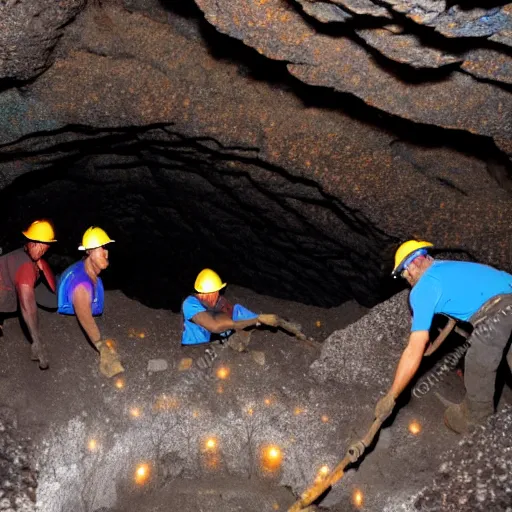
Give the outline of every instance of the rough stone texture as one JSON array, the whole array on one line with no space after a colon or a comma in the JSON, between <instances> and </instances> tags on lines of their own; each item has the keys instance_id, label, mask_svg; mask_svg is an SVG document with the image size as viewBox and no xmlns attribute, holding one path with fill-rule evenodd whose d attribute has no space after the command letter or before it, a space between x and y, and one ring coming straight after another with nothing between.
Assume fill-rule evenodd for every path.
<instances>
[{"instance_id":1,"label":"rough stone texture","mask_svg":"<svg viewBox=\"0 0 512 512\"><path fill-rule=\"evenodd\" d=\"M411 34L405 34L395 35L385 27L380 29L368 29L356 30L356 33L362 37L368 44L390 59L402 63L407 64L416 68L436 68L464 60L462 56L452 55L444 51L428 47L421 43L418 37ZM509 61L504 55L505 62ZM486 56L488 52L483 52ZM501 53L498 57L502 58Z\"/></svg>"},{"instance_id":2,"label":"rough stone texture","mask_svg":"<svg viewBox=\"0 0 512 512\"><path fill-rule=\"evenodd\" d=\"M1 0L0 5L0 79L26 80L30 79L44 71L51 63L50 54L62 33L66 24L70 22L85 5L85 0Z\"/></svg>"},{"instance_id":3,"label":"rough stone texture","mask_svg":"<svg viewBox=\"0 0 512 512\"><path fill-rule=\"evenodd\" d=\"M149 372L157 372L164 371L168 369L168 362L164 359L152 359L148 361L147 370Z\"/></svg>"},{"instance_id":4,"label":"rough stone texture","mask_svg":"<svg viewBox=\"0 0 512 512\"><path fill-rule=\"evenodd\" d=\"M237 62L225 62L208 53L191 25L181 31L142 15L107 7L87 10L68 30L66 44L74 49L24 90L9 89L0 95L3 150L0 179L5 190L0 203L6 224L0 243L6 250L15 246L20 227L37 214L56 218L63 243L56 249L70 261L76 257L75 242L90 222L101 222L113 231L126 251L125 272L151 246L155 255L142 288L162 290L161 298L174 289L173 308L201 266L213 265L232 282L245 283L259 290L330 306L354 296L364 304L373 304L387 293L381 282L388 270L380 267L389 245L411 235L432 239L437 245L460 249L491 264L510 269L510 196L506 189L510 179L506 167L500 180L494 179L484 161L441 146L449 137L422 149L410 138L412 125L398 125L398 133L353 117L361 108L353 108L348 113L323 107L338 105L339 98L326 96L321 104L303 103L307 92L285 83L278 88L250 76L262 72L258 67L249 72ZM499 98L490 94L470 121L462 109L450 109L461 118L460 126L480 119L479 131L498 131L500 111ZM452 104L453 96L448 87L442 97L425 94L432 85L421 85L423 102ZM44 183L24 184L23 174L38 170L50 171ZM479 86L467 75L457 74L477 98ZM166 251L174 253L177 264L169 268ZM61 215L62 203L46 200L53 196L66 203L66 216ZM500 131L502 147L507 148L506 132ZM28 211L18 197L24 197L33 207ZM430 116L442 115L442 110L431 109ZM472 147L473 140L467 138L462 147ZM132 289L123 288L133 296L141 296ZM358 60L359 73L365 61Z\"/></svg>"},{"instance_id":5,"label":"rough stone texture","mask_svg":"<svg viewBox=\"0 0 512 512\"><path fill-rule=\"evenodd\" d=\"M367 51L351 38L341 34L335 36L318 32L285 0L218 2L207 0L198 0L198 4L205 13L206 18L221 31L242 40L248 45L270 58L289 62L288 69L293 75L309 84L328 87L355 95L371 106L410 120L493 137L511 138L512 134L508 113L512 108L511 94L490 84L477 82L465 74L454 72L436 81L415 79L410 75L407 80L378 63ZM458 109L452 109L453 97L458 97Z\"/></svg>"},{"instance_id":6,"label":"rough stone texture","mask_svg":"<svg viewBox=\"0 0 512 512\"><path fill-rule=\"evenodd\" d=\"M343 22L353 17L350 14L332 3L307 0L297 0L303 8L304 12L324 23L335 22Z\"/></svg>"},{"instance_id":7,"label":"rough stone texture","mask_svg":"<svg viewBox=\"0 0 512 512\"><path fill-rule=\"evenodd\" d=\"M512 472L512 447L509 434L512 428L512 406L507 406L488 421L486 425L478 427L469 435L458 443L458 446L445 455L445 460L440 467L432 486L422 491L414 501L412 510L458 512L487 511L512 511L512 489L510 485Z\"/></svg>"},{"instance_id":8,"label":"rough stone texture","mask_svg":"<svg viewBox=\"0 0 512 512\"><path fill-rule=\"evenodd\" d=\"M389 385L399 357L405 346L410 328L408 298L408 290L394 296L387 301L375 307L361 319L342 330L334 332L323 343L320 357L311 366L311 374L322 383L331 380L346 386L361 386L367 388L377 388L385 390ZM381 349L385 346L386 350Z\"/></svg>"},{"instance_id":9,"label":"rough stone texture","mask_svg":"<svg viewBox=\"0 0 512 512\"><path fill-rule=\"evenodd\" d=\"M376 3L371 0L333 0L333 3L341 5L349 11L355 14L364 15L368 15L377 17L388 18L392 18L392 14L384 7L378 3Z\"/></svg>"},{"instance_id":10,"label":"rough stone texture","mask_svg":"<svg viewBox=\"0 0 512 512\"><path fill-rule=\"evenodd\" d=\"M477 77L494 80L505 83L512 84L512 59L508 56L504 54L490 50L485 50L479 49L471 51L465 56L464 61L461 66L465 71Z\"/></svg>"},{"instance_id":11,"label":"rough stone texture","mask_svg":"<svg viewBox=\"0 0 512 512\"><path fill-rule=\"evenodd\" d=\"M33 448L30 441L23 438L19 431L14 411L0 405L0 510L11 512L35 512L35 507L37 480L37 474L32 456Z\"/></svg>"}]
</instances>

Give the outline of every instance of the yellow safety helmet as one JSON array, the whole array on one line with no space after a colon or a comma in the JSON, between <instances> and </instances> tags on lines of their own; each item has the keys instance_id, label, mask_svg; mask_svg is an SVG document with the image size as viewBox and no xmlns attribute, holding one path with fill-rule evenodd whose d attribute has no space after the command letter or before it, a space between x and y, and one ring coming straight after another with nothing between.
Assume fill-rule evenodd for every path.
<instances>
[{"instance_id":1,"label":"yellow safety helmet","mask_svg":"<svg viewBox=\"0 0 512 512\"><path fill-rule=\"evenodd\" d=\"M204 268L198 275L195 281L194 287L197 292L202 293L212 293L218 291L226 286L226 283L222 283L220 276L214 271L208 268Z\"/></svg>"},{"instance_id":2,"label":"yellow safety helmet","mask_svg":"<svg viewBox=\"0 0 512 512\"><path fill-rule=\"evenodd\" d=\"M55 236L53 227L49 221L43 220L36 220L31 224L27 230L21 233L28 239L32 241L38 242L49 243L56 242L54 236Z\"/></svg>"},{"instance_id":3,"label":"yellow safety helmet","mask_svg":"<svg viewBox=\"0 0 512 512\"><path fill-rule=\"evenodd\" d=\"M82 239L82 245L78 249L82 251L87 250L94 249L105 245L109 243L114 242L114 240L110 239L106 232L102 229L98 227L90 226L85 232Z\"/></svg>"},{"instance_id":4,"label":"yellow safety helmet","mask_svg":"<svg viewBox=\"0 0 512 512\"><path fill-rule=\"evenodd\" d=\"M432 243L426 241L410 240L400 245L395 254L395 265L391 275L395 277L400 274L405 267L416 257L427 252L427 248L433 247Z\"/></svg>"}]
</instances>

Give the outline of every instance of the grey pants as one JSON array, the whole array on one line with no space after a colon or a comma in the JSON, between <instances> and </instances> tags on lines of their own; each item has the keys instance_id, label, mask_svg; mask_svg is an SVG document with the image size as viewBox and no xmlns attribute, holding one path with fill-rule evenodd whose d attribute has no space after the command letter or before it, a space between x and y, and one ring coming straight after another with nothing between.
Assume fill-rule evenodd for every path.
<instances>
[{"instance_id":1,"label":"grey pants","mask_svg":"<svg viewBox=\"0 0 512 512\"><path fill-rule=\"evenodd\" d=\"M510 350L510 340L512 329L512 294L506 294L494 298L487 302L470 320L475 327L468 341L472 343L465 356L465 373L464 380L469 402L479 408L493 412L497 369L505 356L509 365L512 370L512 350Z\"/></svg>"}]
</instances>

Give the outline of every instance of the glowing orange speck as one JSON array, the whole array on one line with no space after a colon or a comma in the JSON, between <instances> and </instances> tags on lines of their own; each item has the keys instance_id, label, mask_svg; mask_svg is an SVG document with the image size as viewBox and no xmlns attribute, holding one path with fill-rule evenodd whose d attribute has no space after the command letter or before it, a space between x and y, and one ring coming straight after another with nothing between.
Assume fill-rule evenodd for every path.
<instances>
[{"instance_id":1,"label":"glowing orange speck","mask_svg":"<svg viewBox=\"0 0 512 512\"><path fill-rule=\"evenodd\" d=\"M247 410L247 414L250 416L252 416L254 412L253 408L251 407L250 406Z\"/></svg>"},{"instance_id":2,"label":"glowing orange speck","mask_svg":"<svg viewBox=\"0 0 512 512\"><path fill-rule=\"evenodd\" d=\"M319 469L319 474L326 476L329 472L329 468L326 464Z\"/></svg>"},{"instance_id":3,"label":"glowing orange speck","mask_svg":"<svg viewBox=\"0 0 512 512\"><path fill-rule=\"evenodd\" d=\"M89 451L95 451L97 448L97 441L94 439L90 439L88 443L88 447Z\"/></svg>"},{"instance_id":4,"label":"glowing orange speck","mask_svg":"<svg viewBox=\"0 0 512 512\"><path fill-rule=\"evenodd\" d=\"M205 443L205 448L208 450L212 450L216 449L217 445L217 441L216 439L212 437L213 438L208 438Z\"/></svg>"},{"instance_id":5,"label":"glowing orange speck","mask_svg":"<svg viewBox=\"0 0 512 512\"><path fill-rule=\"evenodd\" d=\"M274 445L270 445L263 448L262 453L261 461L264 469L270 471L275 471L279 469L282 463L282 451L278 446Z\"/></svg>"},{"instance_id":6,"label":"glowing orange speck","mask_svg":"<svg viewBox=\"0 0 512 512\"><path fill-rule=\"evenodd\" d=\"M219 379L223 380L227 379L230 373L230 372L229 368L225 367L221 367L217 370L216 374Z\"/></svg>"},{"instance_id":7,"label":"glowing orange speck","mask_svg":"<svg viewBox=\"0 0 512 512\"><path fill-rule=\"evenodd\" d=\"M135 482L140 485L144 484L147 480L149 478L150 470L149 464L145 463L144 464L140 464L137 468L135 472Z\"/></svg>"},{"instance_id":8,"label":"glowing orange speck","mask_svg":"<svg viewBox=\"0 0 512 512\"><path fill-rule=\"evenodd\" d=\"M141 411L140 409L136 407L132 407L130 410L130 415L135 418L140 417L141 413Z\"/></svg>"},{"instance_id":9,"label":"glowing orange speck","mask_svg":"<svg viewBox=\"0 0 512 512\"><path fill-rule=\"evenodd\" d=\"M304 409L303 409L299 407L295 407L294 411L294 415L296 415L296 416L301 414L305 412Z\"/></svg>"},{"instance_id":10,"label":"glowing orange speck","mask_svg":"<svg viewBox=\"0 0 512 512\"><path fill-rule=\"evenodd\" d=\"M267 406L271 404L271 399L269 398L265 398L264 401L265 405L267 405Z\"/></svg>"},{"instance_id":11,"label":"glowing orange speck","mask_svg":"<svg viewBox=\"0 0 512 512\"><path fill-rule=\"evenodd\" d=\"M411 421L408 427L409 432L414 435L416 435L420 433L422 429L421 424L418 422L414 420L412 421Z\"/></svg>"},{"instance_id":12,"label":"glowing orange speck","mask_svg":"<svg viewBox=\"0 0 512 512\"><path fill-rule=\"evenodd\" d=\"M322 415L321 417L321 421L325 423L327 423L329 421L329 417L326 415Z\"/></svg>"},{"instance_id":13,"label":"glowing orange speck","mask_svg":"<svg viewBox=\"0 0 512 512\"><path fill-rule=\"evenodd\" d=\"M364 502L364 498L362 492L359 490L355 490L353 493L352 500L353 504L358 508L362 507L362 506Z\"/></svg>"},{"instance_id":14,"label":"glowing orange speck","mask_svg":"<svg viewBox=\"0 0 512 512\"><path fill-rule=\"evenodd\" d=\"M322 325L321 321L319 320L318 319L315 323L316 327L320 328Z\"/></svg>"},{"instance_id":15,"label":"glowing orange speck","mask_svg":"<svg viewBox=\"0 0 512 512\"><path fill-rule=\"evenodd\" d=\"M140 334L139 332L139 338L145 338L145 333L141 332Z\"/></svg>"},{"instance_id":16,"label":"glowing orange speck","mask_svg":"<svg viewBox=\"0 0 512 512\"><path fill-rule=\"evenodd\" d=\"M118 389L123 389L125 385L124 379L122 378L117 378L115 382L115 387Z\"/></svg>"}]
</instances>

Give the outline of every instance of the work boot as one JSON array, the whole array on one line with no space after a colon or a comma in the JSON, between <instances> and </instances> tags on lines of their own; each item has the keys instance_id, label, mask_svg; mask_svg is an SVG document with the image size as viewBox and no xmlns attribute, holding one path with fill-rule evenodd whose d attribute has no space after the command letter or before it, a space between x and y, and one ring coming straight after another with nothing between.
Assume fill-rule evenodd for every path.
<instances>
[{"instance_id":1,"label":"work boot","mask_svg":"<svg viewBox=\"0 0 512 512\"><path fill-rule=\"evenodd\" d=\"M466 434L472 426L483 423L486 419L492 415L494 411L492 404L475 402L471 401L466 397L461 404L453 404L446 409L444 415L444 422L447 427L458 434Z\"/></svg>"},{"instance_id":2,"label":"work boot","mask_svg":"<svg viewBox=\"0 0 512 512\"><path fill-rule=\"evenodd\" d=\"M251 338L251 332L243 331L238 331L228 338L227 344L230 348L238 352L246 352Z\"/></svg>"},{"instance_id":3,"label":"work boot","mask_svg":"<svg viewBox=\"0 0 512 512\"><path fill-rule=\"evenodd\" d=\"M32 343L31 348L31 361L39 361L39 367L41 370L45 370L49 368L48 359L45 352L40 343Z\"/></svg>"}]
</instances>

